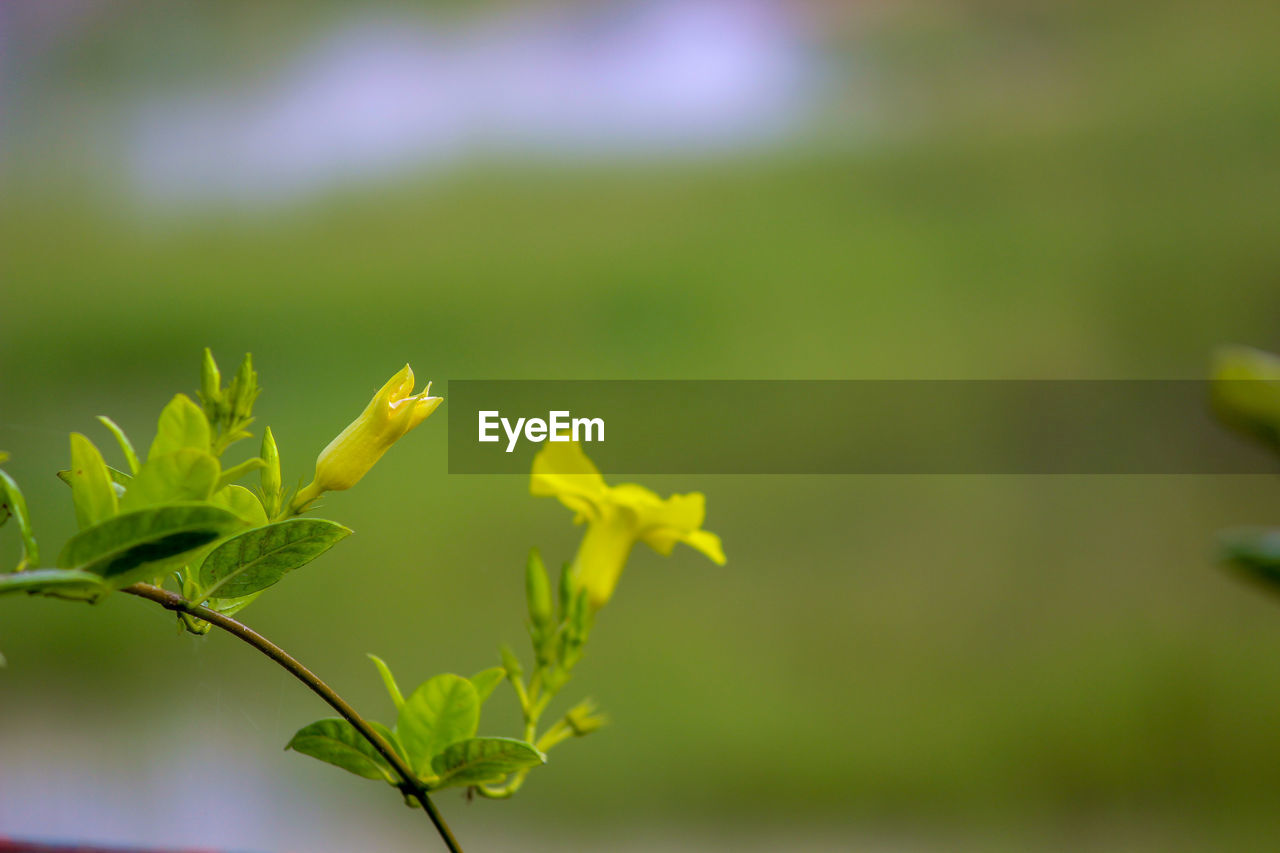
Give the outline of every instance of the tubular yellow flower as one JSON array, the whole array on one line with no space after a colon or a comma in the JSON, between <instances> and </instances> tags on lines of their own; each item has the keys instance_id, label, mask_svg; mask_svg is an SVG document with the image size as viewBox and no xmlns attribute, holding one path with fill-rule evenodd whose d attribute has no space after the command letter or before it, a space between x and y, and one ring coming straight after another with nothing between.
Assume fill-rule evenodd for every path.
<instances>
[{"instance_id":1,"label":"tubular yellow flower","mask_svg":"<svg viewBox=\"0 0 1280 853\"><path fill-rule=\"evenodd\" d=\"M705 497L702 493L676 494L664 500L650 490L636 484L607 485L597 469L576 442L548 442L534 459L530 492L536 496L553 496L576 514L575 523L587 523L587 530L571 570L573 578L586 589L592 606L598 608L608 602L631 550L637 541L643 541L662 555L669 555L677 542L682 542L703 553L716 563L724 565L725 558L719 536L701 529L705 516Z\"/></svg>"},{"instance_id":2,"label":"tubular yellow flower","mask_svg":"<svg viewBox=\"0 0 1280 853\"><path fill-rule=\"evenodd\" d=\"M299 491L291 505L296 511L326 491L346 490L356 484L395 442L423 421L439 406L443 398L429 396L430 384L419 394L413 395L415 379L411 366L407 365L392 377L375 395L362 414L337 436L318 456L313 482Z\"/></svg>"}]
</instances>

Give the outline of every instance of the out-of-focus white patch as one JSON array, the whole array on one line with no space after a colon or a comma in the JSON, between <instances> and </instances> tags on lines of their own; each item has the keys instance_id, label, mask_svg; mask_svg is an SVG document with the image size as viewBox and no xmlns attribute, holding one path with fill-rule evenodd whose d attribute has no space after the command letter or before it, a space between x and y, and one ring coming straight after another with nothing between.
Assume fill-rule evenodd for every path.
<instances>
[{"instance_id":1,"label":"out-of-focus white patch","mask_svg":"<svg viewBox=\"0 0 1280 853\"><path fill-rule=\"evenodd\" d=\"M443 30L417 18L364 20L339 27L252 87L205 89L146 103L130 137L131 173L145 196L160 201L271 202L344 183L446 165L476 154L563 159L674 156L763 144L782 138L801 125L810 90L812 60L797 25L781 4L772 0L660 0L612 7L530 11Z\"/></svg>"}]
</instances>

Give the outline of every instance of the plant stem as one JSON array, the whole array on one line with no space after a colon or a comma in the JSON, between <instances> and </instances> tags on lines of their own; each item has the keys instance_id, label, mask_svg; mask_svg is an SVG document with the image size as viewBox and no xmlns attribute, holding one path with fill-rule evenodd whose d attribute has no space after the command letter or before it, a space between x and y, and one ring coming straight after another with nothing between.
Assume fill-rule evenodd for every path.
<instances>
[{"instance_id":1,"label":"plant stem","mask_svg":"<svg viewBox=\"0 0 1280 853\"><path fill-rule=\"evenodd\" d=\"M277 663L318 695L366 739L401 777L401 792L418 799L451 853L461 853L461 848L416 775L396 752L355 710L321 679L285 651L241 622L203 606L191 603L177 594L153 585L139 583L123 588L123 592L150 600L168 610L197 617L229 633L253 647Z\"/></svg>"}]
</instances>

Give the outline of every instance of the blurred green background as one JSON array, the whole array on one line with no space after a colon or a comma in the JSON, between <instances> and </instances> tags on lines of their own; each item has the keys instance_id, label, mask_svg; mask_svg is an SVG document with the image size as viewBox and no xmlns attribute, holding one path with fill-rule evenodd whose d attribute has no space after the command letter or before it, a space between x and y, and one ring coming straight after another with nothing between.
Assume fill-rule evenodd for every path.
<instances>
[{"instance_id":1,"label":"blurred green background","mask_svg":"<svg viewBox=\"0 0 1280 853\"><path fill-rule=\"evenodd\" d=\"M227 372L251 350L266 390L257 411L281 443L287 483L308 476L314 455L405 360L446 392L449 378L1198 378L1220 342L1279 347L1280 77L1274 58L1277 11L1263 4L1095 3L748 4L747 38L719 44L733 4L673 4L398 7L183 5L15 2L0 14L4 159L0 222L0 437L50 555L75 526L67 494L51 473L65 464L68 430L104 437L92 417L108 413L144 444L166 399L196 386L200 347L212 346ZM718 568L686 548L667 560L638 549L566 697L595 696L616 725L559 749L512 803L441 801L468 849L1275 850L1280 838L1280 608L1214 566L1210 543L1219 527L1275 521L1277 483L1264 477L663 477L645 485L708 494L708 528L722 535L730 563ZM425 822L376 786L279 750L293 731L325 710L281 672L225 636L181 637L166 614L120 595L97 607L8 597L0 609L0 835L270 850L422 850ZM497 643L522 641L522 559L534 544L553 562L571 558L579 532L555 502L529 498L525 478L446 475L446 419L437 415L392 452L355 490L327 498L325 510L358 534L246 610L245 620L298 655L375 718L391 714L366 652L377 651L408 681L495 664ZM430 148L432 133L386 121L395 104L306 124L279 93L314 82L289 61L359 19L421 22L437 53L503 65L523 25L543 34L547 55L634 53L612 70L619 88L547 94L529 109L584 102L549 133L498 110L475 117L445 155L415 161L363 139L320 151L302 144L361 121ZM676 69L675 94L724 67L783 88L721 87L771 110L734 113L710 131L654 95L631 109L625 83ZM697 8L690 55L739 59L685 65L629 36ZM397 71L363 76L340 62L325 80L357 86L354 103L376 102L383 79L417 80L411 49L396 41ZM457 92L475 66L425 63L434 94ZM514 702L503 696L481 726L491 734L514 728ZM313 158L279 184L244 174L278 175L297 150ZM831 427L829 441L858 441L857 427ZM691 113L714 118L717 87ZM246 163L258 143L284 158Z\"/></svg>"}]
</instances>

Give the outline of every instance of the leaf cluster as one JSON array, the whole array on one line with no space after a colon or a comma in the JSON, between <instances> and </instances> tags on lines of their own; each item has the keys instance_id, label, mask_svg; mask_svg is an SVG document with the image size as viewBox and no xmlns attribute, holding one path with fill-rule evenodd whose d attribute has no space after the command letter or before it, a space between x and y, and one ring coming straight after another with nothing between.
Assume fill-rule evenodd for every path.
<instances>
[{"instance_id":1,"label":"leaf cluster","mask_svg":"<svg viewBox=\"0 0 1280 853\"><path fill-rule=\"evenodd\" d=\"M452 674L436 675L404 698L388 666L378 656L370 655L381 675L398 713L393 728L371 720L370 724L413 772L426 791L500 783L510 775L544 763L547 757L532 744L513 738L476 736L482 705L505 675L501 668L491 668L468 678ZM404 783L383 756L348 721L338 718L326 718L307 725L296 733L286 747L334 765L367 779L382 780L399 789Z\"/></svg>"},{"instance_id":2,"label":"leaf cluster","mask_svg":"<svg viewBox=\"0 0 1280 853\"><path fill-rule=\"evenodd\" d=\"M352 531L331 520L279 516L279 456L269 432L261 454L230 465L222 456L233 443L249 436L254 404L261 391L248 354L230 383L223 387L213 355L205 349L199 405L183 393L175 396L160 413L155 434L144 459L121 427L105 415L98 420L114 440L124 464L110 466L98 446L81 432L70 435L70 467L57 474L69 486L79 531L62 547L52 568L39 568L39 552L22 492L12 478L0 470L4 517L15 519L23 540L23 558L13 573L0 574L0 594L18 592L93 601L136 583L175 584L185 599L226 614L238 612L290 572L312 561ZM183 624L194 633L205 633L209 625L182 613ZM254 491L239 482L257 472L263 487Z\"/></svg>"}]
</instances>

